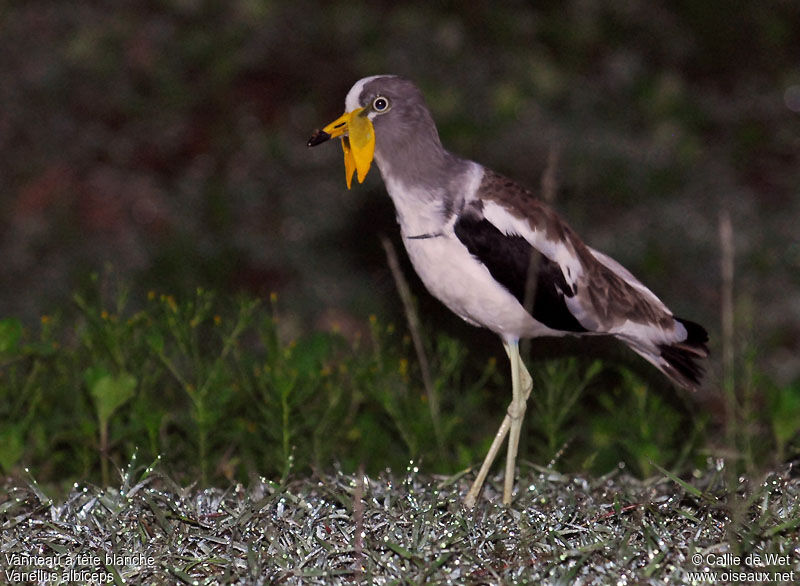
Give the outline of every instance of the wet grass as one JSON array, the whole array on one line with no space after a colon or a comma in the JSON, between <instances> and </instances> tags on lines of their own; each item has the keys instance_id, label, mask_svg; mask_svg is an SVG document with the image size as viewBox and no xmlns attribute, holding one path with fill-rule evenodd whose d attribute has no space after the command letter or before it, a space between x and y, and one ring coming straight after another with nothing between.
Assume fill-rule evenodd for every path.
<instances>
[{"instance_id":1,"label":"wet grass","mask_svg":"<svg viewBox=\"0 0 800 586\"><path fill-rule=\"evenodd\" d=\"M716 582L788 583L800 578L800 476L792 465L755 479L731 477L719 461L695 472L690 483L667 473L642 482L618 471L595 479L525 464L519 490L510 509L500 505L500 479L492 479L474 511L461 505L469 479L421 475L412 464L402 476L387 471L374 477L338 473L317 475L280 484L257 478L246 486L234 484L226 490L179 486L158 468L143 470L134 459L113 488L77 484L66 498L52 501L33 480L5 486L0 494L0 544L7 579L11 572L54 571L87 578L89 572L114 583L260 584L419 583L496 584L500 583L559 584L678 584Z\"/></svg>"}]
</instances>

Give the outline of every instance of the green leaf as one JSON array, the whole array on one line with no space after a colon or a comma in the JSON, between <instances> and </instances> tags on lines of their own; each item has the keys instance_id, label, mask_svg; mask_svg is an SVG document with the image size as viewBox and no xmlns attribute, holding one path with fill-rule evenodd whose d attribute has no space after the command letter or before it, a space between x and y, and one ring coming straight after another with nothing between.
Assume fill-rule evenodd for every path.
<instances>
[{"instance_id":1,"label":"green leaf","mask_svg":"<svg viewBox=\"0 0 800 586\"><path fill-rule=\"evenodd\" d=\"M0 354L12 354L18 347L23 331L22 323L17 318L7 318L0 320Z\"/></svg>"},{"instance_id":2,"label":"green leaf","mask_svg":"<svg viewBox=\"0 0 800 586\"><path fill-rule=\"evenodd\" d=\"M777 440L780 445L784 445L792 439L800 430L800 387L796 386L789 386L777 390L772 401L772 423L773 431Z\"/></svg>"},{"instance_id":3,"label":"green leaf","mask_svg":"<svg viewBox=\"0 0 800 586\"><path fill-rule=\"evenodd\" d=\"M162 354L165 344L164 339L162 334L156 331L152 331L147 333L146 338L148 344L152 350L158 354Z\"/></svg>"},{"instance_id":4,"label":"green leaf","mask_svg":"<svg viewBox=\"0 0 800 586\"><path fill-rule=\"evenodd\" d=\"M116 376L111 374L101 366L95 366L87 369L84 374L85 381L95 402L98 419L102 425L107 424L114 412L133 396L137 383L136 377L129 373L122 373Z\"/></svg>"},{"instance_id":5,"label":"green leaf","mask_svg":"<svg viewBox=\"0 0 800 586\"><path fill-rule=\"evenodd\" d=\"M8 472L17 464L22 457L24 450L23 434L21 427L13 425L0 430L0 467L3 471Z\"/></svg>"}]
</instances>

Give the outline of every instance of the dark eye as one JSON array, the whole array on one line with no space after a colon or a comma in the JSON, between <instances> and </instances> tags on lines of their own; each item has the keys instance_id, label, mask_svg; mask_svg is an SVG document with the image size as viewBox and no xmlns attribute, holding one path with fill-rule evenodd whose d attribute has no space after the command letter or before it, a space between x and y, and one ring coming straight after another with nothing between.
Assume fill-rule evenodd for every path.
<instances>
[{"instance_id":1,"label":"dark eye","mask_svg":"<svg viewBox=\"0 0 800 586\"><path fill-rule=\"evenodd\" d=\"M372 106L376 112L383 112L389 109L389 103L388 99L382 96L379 96L374 99Z\"/></svg>"}]
</instances>

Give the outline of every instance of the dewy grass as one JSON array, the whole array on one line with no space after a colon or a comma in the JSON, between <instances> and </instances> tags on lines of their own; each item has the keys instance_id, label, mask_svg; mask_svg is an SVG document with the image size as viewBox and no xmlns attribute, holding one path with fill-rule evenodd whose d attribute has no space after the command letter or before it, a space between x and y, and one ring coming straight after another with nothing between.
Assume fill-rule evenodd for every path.
<instances>
[{"instance_id":1,"label":"dewy grass","mask_svg":"<svg viewBox=\"0 0 800 586\"><path fill-rule=\"evenodd\" d=\"M257 477L246 486L235 484L228 489L184 489L158 467L145 467L134 457L120 474L119 484L104 489L88 484L76 484L65 498L53 499L31 478L0 487L0 548L6 580L20 581L38 571L44 579L69 573L74 581L102 580L117 583L271 583L312 584L373 583L666 584L713 582L785 583L800 580L800 549L798 539L800 480L793 466L786 466L756 482L742 480L728 486L714 461L696 471L691 485L663 475L643 482L618 472L597 478L559 474L546 468L533 468L524 473L511 508L499 506L501 478L491 478L482 501L471 511L461 505L470 480L425 476L412 463L401 476L387 471L375 477L353 476L340 472L289 481L284 487ZM734 501L747 503L740 523L731 510Z\"/></svg>"}]
</instances>

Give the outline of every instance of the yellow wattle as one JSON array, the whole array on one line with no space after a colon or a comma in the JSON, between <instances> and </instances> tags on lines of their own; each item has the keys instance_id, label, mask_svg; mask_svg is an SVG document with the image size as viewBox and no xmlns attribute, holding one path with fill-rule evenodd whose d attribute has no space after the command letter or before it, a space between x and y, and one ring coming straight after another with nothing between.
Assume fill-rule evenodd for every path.
<instances>
[{"instance_id":1,"label":"yellow wattle","mask_svg":"<svg viewBox=\"0 0 800 586\"><path fill-rule=\"evenodd\" d=\"M344 114L321 130L332 138L341 138L344 157L347 188L350 189L353 174L357 173L359 183L363 182L369 170L374 156L375 142L374 128L364 108L359 108Z\"/></svg>"},{"instance_id":2,"label":"yellow wattle","mask_svg":"<svg viewBox=\"0 0 800 586\"><path fill-rule=\"evenodd\" d=\"M368 172L374 156L375 140L374 128L372 123L366 115L363 109L353 110L348 124L349 148L357 172L359 183L362 183ZM351 170L348 176L353 175ZM346 163L346 173L347 171L347 161Z\"/></svg>"},{"instance_id":3,"label":"yellow wattle","mask_svg":"<svg viewBox=\"0 0 800 586\"><path fill-rule=\"evenodd\" d=\"M341 139L342 148L344 153L344 159L347 189L350 189L353 175L356 170L356 163L352 151L350 147L348 138L346 136Z\"/></svg>"}]
</instances>

